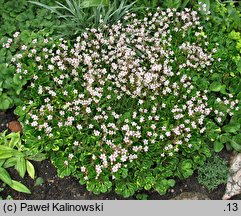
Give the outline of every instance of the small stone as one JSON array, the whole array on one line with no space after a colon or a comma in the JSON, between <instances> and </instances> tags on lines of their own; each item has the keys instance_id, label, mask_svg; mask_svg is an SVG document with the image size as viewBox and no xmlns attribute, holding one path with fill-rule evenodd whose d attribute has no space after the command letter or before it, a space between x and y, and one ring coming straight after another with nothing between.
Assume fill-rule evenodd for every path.
<instances>
[{"instance_id":1,"label":"small stone","mask_svg":"<svg viewBox=\"0 0 241 216\"><path fill-rule=\"evenodd\" d=\"M12 121L8 123L7 126L11 131L12 132L18 132L22 133L22 128L21 124L17 121Z\"/></svg>"},{"instance_id":2,"label":"small stone","mask_svg":"<svg viewBox=\"0 0 241 216\"><path fill-rule=\"evenodd\" d=\"M174 198L171 200L210 200L210 199L207 195L197 192L184 192Z\"/></svg>"},{"instance_id":3,"label":"small stone","mask_svg":"<svg viewBox=\"0 0 241 216\"><path fill-rule=\"evenodd\" d=\"M228 200L229 199L233 196L240 194L241 194L241 153L240 153L236 155L232 158L230 165L231 163L230 170L230 175L229 175L226 187L226 190L224 195L222 199L224 200Z\"/></svg>"}]
</instances>

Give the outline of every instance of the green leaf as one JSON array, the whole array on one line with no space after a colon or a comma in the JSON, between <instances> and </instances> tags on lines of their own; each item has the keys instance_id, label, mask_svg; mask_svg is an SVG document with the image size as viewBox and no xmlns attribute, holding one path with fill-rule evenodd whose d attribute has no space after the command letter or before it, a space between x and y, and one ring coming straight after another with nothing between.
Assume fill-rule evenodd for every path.
<instances>
[{"instance_id":1,"label":"green leaf","mask_svg":"<svg viewBox=\"0 0 241 216\"><path fill-rule=\"evenodd\" d=\"M128 183L121 181L117 183L116 186L115 190L117 194L121 194L122 195L126 198L131 196L134 195L134 194L136 190L136 188L134 184L132 183Z\"/></svg>"},{"instance_id":2,"label":"green leaf","mask_svg":"<svg viewBox=\"0 0 241 216\"><path fill-rule=\"evenodd\" d=\"M5 159L1 159L0 162L0 167L2 167L3 163L4 165Z\"/></svg>"},{"instance_id":3,"label":"green leaf","mask_svg":"<svg viewBox=\"0 0 241 216\"><path fill-rule=\"evenodd\" d=\"M226 85L223 85L219 82L215 81L212 83L211 84L209 87L209 90L216 92L225 91Z\"/></svg>"},{"instance_id":4,"label":"green leaf","mask_svg":"<svg viewBox=\"0 0 241 216\"><path fill-rule=\"evenodd\" d=\"M175 180L173 179L168 179L170 180L166 180L168 181L168 185L171 187L174 187L175 183Z\"/></svg>"},{"instance_id":5,"label":"green leaf","mask_svg":"<svg viewBox=\"0 0 241 216\"><path fill-rule=\"evenodd\" d=\"M178 168L179 172L181 175L181 177L187 178L191 176L193 173L193 168L192 170L193 164L192 166L192 161L187 159L187 160L180 161L182 162L180 163Z\"/></svg>"},{"instance_id":6,"label":"green leaf","mask_svg":"<svg viewBox=\"0 0 241 216\"><path fill-rule=\"evenodd\" d=\"M240 124L236 123L229 123L229 124L223 127L223 130L228 133L233 133L237 132L240 128Z\"/></svg>"},{"instance_id":7,"label":"green leaf","mask_svg":"<svg viewBox=\"0 0 241 216\"><path fill-rule=\"evenodd\" d=\"M236 62L237 66L237 70L241 73L241 57L238 62L237 60L237 64Z\"/></svg>"},{"instance_id":8,"label":"green leaf","mask_svg":"<svg viewBox=\"0 0 241 216\"><path fill-rule=\"evenodd\" d=\"M171 187L170 186L168 182L169 181L165 179L161 179L154 185L154 189L161 195L162 195L166 194L167 190Z\"/></svg>"},{"instance_id":9,"label":"green leaf","mask_svg":"<svg viewBox=\"0 0 241 216\"><path fill-rule=\"evenodd\" d=\"M220 142L225 144L230 141L230 139L232 136L228 133L224 133L225 134L221 134L219 137Z\"/></svg>"},{"instance_id":10,"label":"green leaf","mask_svg":"<svg viewBox=\"0 0 241 216\"><path fill-rule=\"evenodd\" d=\"M38 186L44 183L44 181L42 177L38 177L35 182L34 186Z\"/></svg>"},{"instance_id":11,"label":"green leaf","mask_svg":"<svg viewBox=\"0 0 241 216\"><path fill-rule=\"evenodd\" d=\"M128 169L124 168L121 169L122 173L121 173L123 178L126 178L128 175Z\"/></svg>"},{"instance_id":12,"label":"green leaf","mask_svg":"<svg viewBox=\"0 0 241 216\"><path fill-rule=\"evenodd\" d=\"M232 146L234 149L235 150L239 152L241 152L241 134L239 134L235 136L230 140L231 147Z\"/></svg>"},{"instance_id":13,"label":"green leaf","mask_svg":"<svg viewBox=\"0 0 241 216\"><path fill-rule=\"evenodd\" d=\"M8 145L10 148L14 148L18 143L20 140L20 133L19 132L17 133L11 133L6 136L6 138L10 138L11 139L8 144Z\"/></svg>"},{"instance_id":14,"label":"green leaf","mask_svg":"<svg viewBox=\"0 0 241 216\"><path fill-rule=\"evenodd\" d=\"M26 160L26 164L27 170L28 173L31 178L34 179L35 175L35 170L33 164L29 161Z\"/></svg>"},{"instance_id":15,"label":"green leaf","mask_svg":"<svg viewBox=\"0 0 241 216\"><path fill-rule=\"evenodd\" d=\"M11 98L6 95L7 94L2 94L0 97L0 110L8 110L6 109L10 108L12 102Z\"/></svg>"},{"instance_id":16,"label":"green leaf","mask_svg":"<svg viewBox=\"0 0 241 216\"><path fill-rule=\"evenodd\" d=\"M42 160L46 159L46 155L42 153L40 153L30 156L27 157L28 160L38 161L42 161Z\"/></svg>"},{"instance_id":17,"label":"green leaf","mask_svg":"<svg viewBox=\"0 0 241 216\"><path fill-rule=\"evenodd\" d=\"M11 183L10 187L19 192L30 194L31 194L31 191L23 184L17 181L13 180L12 181L12 185Z\"/></svg>"},{"instance_id":18,"label":"green leaf","mask_svg":"<svg viewBox=\"0 0 241 216\"><path fill-rule=\"evenodd\" d=\"M31 32L27 30L25 30L21 32L20 37L20 38L23 43L30 43L32 39L31 34Z\"/></svg>"},{"instance_id":19,"label":"green leaf","mask_svg":"<svg viewBox=\"0 0 241 216\"><path fill-rule=\"evenodd\" d=\"M5 169L1 167L0 168L0 179L5 183L9 185L13 185L11 184L13 183L11 178L9 174L6 170L7 169Z\"/></svg>"},{"instance_id":20,"label":"green leaf","mask_svg":"<svg viewBox=\"0 0 241 216\"><path fill-rule=\"evenodd\" d=\"M25 109L24 111L22 106L17 106L15 110L14 109L14 114L20 117L24 115L25 115L26 111Z\"/></svg>"},{"instance_id":21,"label":"green leaf","mask_svg":"<svg viewBox=\"0 0 241 216\"><path fill-rule=\"evenodd\" d=\"M146 194L137 194L136 197L138 200L147 200L148 199L148 195Z\"/></svg>"},{"instance_id":22,"label":"green leaf","mask_svg":"<svg viewBox=\"0 0 241 216\"><path fill-rule=\"evenodd\" d=\"M224 144L221 142L215 141L214 144L214 150L215 152L219 152L224 148Z\"/></svg>"},{"instance_id":23,"label":"green leaf","mask_svg":"<svg viewBox=\"0 0 241 216\"><path fill-rule=\"evenodd\" d=\"M16 157L12 157L8 159L5 161L5 162L3 167L6 168L8 168L16 165L17 162L17 158Z\"/></svg>"},{"instance_id":24,"label":"green leaf","mask_svg":"<svg viewBox=\"0 0 241 216\"><path fill-rule=\"evenodd\" d=\"M150 190L152 187L152 185L150 184L146 184L144 187L145 190Z\"/></svg>"},{"instance_id":25,"label":"green leaf","mask_svg":"<svg viewBox=\"0 0 241 216\"><path fill-rule=\"evenodd\" d=\"M109 4L109 0L84 0L81 4L81 6L85 8L92 7L97 7L101 5L106 6Z\"/></svg>"},{"instance_id":26,"label":"green leaf","mask_svg":"<svg viewBox=\"0 0 241 216\"><path fill-rule=\"evenodd\" d=\"M26 161L23 157L19 157L18 156L16 165L15 167L21 177L24 178L26 171Z\"/></svg>"},{"instance_id":27,"label":"green leaf","mask_svg":"<svg viewBox=\"0 0 241 216\"><path fill-rule=\"evenodd\" d=\"M15 151L12 149L6 146L0 145L0 159L5 159L9 158L13 156Z\"/></svg>"}]
</instances>

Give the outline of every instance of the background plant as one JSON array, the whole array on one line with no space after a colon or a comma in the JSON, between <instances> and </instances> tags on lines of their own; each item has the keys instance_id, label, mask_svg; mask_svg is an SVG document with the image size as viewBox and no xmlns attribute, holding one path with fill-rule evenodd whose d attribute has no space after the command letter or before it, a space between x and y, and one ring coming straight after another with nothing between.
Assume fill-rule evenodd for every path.
<instances>
[{"instance_id":1,"label":"background plant","mask_svg":"<svg viewBox=\"0 0 241 216\"><path fill-rule=\"evenodd\" d=\"M33 164L29 161L32 160L40 161L44 159L44 155L40 153L41 154L31 154L31 152L29 149L25 148L21 141L20 134L18 133L11 133L7 135L6 136L6 131L0 134L0 180L15 190L25 193L31 193L29 189L24 185L20 182L16 181L12 179L11 178L7 170L7 168L14 167L22 178L24 178L26 171L33 180L35 177L35 170Z\"/></svg>"},{"instance_id":2,"label":"background plant","mask_svg":"<svg viewBox=\"0 0 241 216\"><path fill-rule=\"evenodd\" d=\"M225 97L230 93L240 100L240 84L240 57L237 43L239 40L238 33L241 29L239 23L241 22L240 3L235 5L233 1L226 2L225 4L219 1L211 1L208 3L209 13L205 15L210 22L204 24L207 29L207 33L211 39L219 45L219 49L215 55L220 57L221 62L215 62L214 65L215 72L208 75L205 79L201 79L202 83L209 82L210 84L210 90L216 93L217 101L220 95L224 95ZM210 125L210 130L207 138L212 141L216 152L220 152L225 146L227 150L241 151L240 135L240 107L238 107L236 111L230 117L225 119L221 116L216 120L215 124ZM223 115L222 113L226 109L222 106L215 104L216 113ZM219 33L215 34L211 33L212 30ZM226 99L226 104L229 102Z\"/></svg>"},{"instance_id":3,"label":"background plant","mask_svg":"<svg viewBox=\"0 0 241 216\"><path fill-rule=\"evenodd\" d=\"M20 42L26 44L38 35L46 35L50 36L54 32L53 26L59 24L58 20L54 18L54 15L50 13L47 9L37 7L37 6L29 4L27 0L18 0L17 5L15 0L5 1L7 0L1 0L0 2L1 6L0 11L0 22L1 26L0 33L0 42L1 46L0 53L0 71L1 69L0 78L0 110L6 110L13 107L14 105L18 104L21 99L21 91L25 83L16 82L13 76L14 74L14 68L10 65L12 56L14 56L19 47L16 43L12 42L9 38L17 35L20 30L21 32L21 37ZM12 47L9 49L4 48L6 47L2 47L3 42ZM41 0L42 3L51 3L51 1L45 0Z\"/></svg>"},{"instance_id":4,"label":"background plant","mask_svg":"<svg viewBox=\"0 0 241 216\"><path fill-rule=\"evenodd\" d=\"M131 10L133 5L135 1L127 5L127 0L111 0L113 1L105 0L67 0L63 3L56 1L56 6L51 6L34 1L29 1L33 4L40 6L49 10L53 13L55 13L60 20L64 20L62 25L56 26L59 31L61 35L68 35L68 37L71 37L82 32L87 28L98 27L108 24L113 24L120 20L127 12Z\"/></svg>"},{"instance_id":5,"label":"background plant","mask_svg":"<svg viewBox=\"0 0 241 216\"><path fill-rule=\"evenodd\" d=\"M219 185L227 183L228 174L229 174L228 162L218 156L214 156L209 159L208 160L205 164L206 165L198 167L198 182L205 187L210 191L211 191L217 188Z\"/></svg>"}]
</instances>

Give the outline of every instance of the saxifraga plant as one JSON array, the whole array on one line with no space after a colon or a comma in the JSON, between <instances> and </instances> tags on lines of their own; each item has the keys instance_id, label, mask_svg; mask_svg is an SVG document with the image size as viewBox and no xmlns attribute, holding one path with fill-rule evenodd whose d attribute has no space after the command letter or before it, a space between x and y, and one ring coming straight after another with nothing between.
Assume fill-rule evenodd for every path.
<instances>
[{"instance_id":1,"label":"saxifraga plant","mask_svg":"<svg viewBox=\"0 0 241 216\"><path fill-rule=\"evenodd\" d=\"M163 11L159 9L155 12L149 11L147 15L141 19L135 14L131 13L124 17L125 22L118 22L104 29L94 28L87 30L74 40L74 44L64 39L54 40L46 39L33 41L32 45L22 50L12 61L16 66L16 79L27 80L31 83L26 89L23 100L24 104L18 107L15 111L23 125L24 137L27 146L31 146L49 154L53 163L58 169L58 173L61 177L73 175L79 179L81 184L86 184L88 190L97 194L109 191L113 188L117 193L127 197L131 196L137 191L142 189L149 190L153 189L164 195L169 188L175 185L175 176L182 179L191 176L198 165L203 165L205 160L211 155L208 144L214 138L210 134L218 124L223 125L226 118L238 112L239 100L231 93L227 94L222 83L215 81L205 82L205 76L210 76L212 65L219 57L216 43L208 39L197 12L189 9L179 12L174 9ZM217 98L219 91L226 93Z\"/></svg>"}]
</instances>

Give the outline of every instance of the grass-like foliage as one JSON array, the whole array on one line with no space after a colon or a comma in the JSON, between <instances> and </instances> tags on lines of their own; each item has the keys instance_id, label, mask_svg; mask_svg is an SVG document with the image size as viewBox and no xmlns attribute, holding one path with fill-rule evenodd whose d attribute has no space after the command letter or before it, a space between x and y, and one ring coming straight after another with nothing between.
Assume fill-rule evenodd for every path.
<instances>
[{"instance_id":1,"label":"grass-like foliage","mask_svg":"<svg viewBox=\"0 0 241 216\"><path fill-rule=\"evenodd\" d=\"M56 26L60 34L71 37L82 32L87 28L97 27L106 24L110 25L115 23L123 17L126 13L132 9L132 7L135 3L135 1L128 4L126 0L111 0L113 1L105 0L65 0L65 3L60 3L62 2L55 1L56 5L54 6L50 6L39 2L33 1L28 1L31 3L40 6L49 10L53 13L57 15L60 20L64 20L62 25Z\"/></svg>"},{"instance_id":2,"label":"grass-like foliage","mask_svg":"<svg viewBox=\"0 0 241 216\"><path fill-rule=\"evenodd\" d=\"M11 60L16 67L15 78L20 82L29 82L23 98L24 104L16 109L22 123L26 145L33 147L38 151L48 152L61 177L74 174L82 184L87 184L87 189L97 194L109 191L113 188L117 193L127 197L142 189L149 190L153 189L162 194L166 193L167 189L174 186L176 177L183 179L192 175L197 166L203 165L206 158L210 156L209 143L217 140L223 126L228 123L231 117L236 119L239 112L239 102L236 92L229 89L219 79L229 80L229 75L223 72L220 50L217 40L207 36L211 32L205 32L197 12L189 9L178 12L174 9L163 11L158 8L155 12L149 11L145 17L139 18L133 13L127 14L122 21L112 25L105 25L101 28L89 28L72 42L64 39L54 40L49 39L33 40L32 45L19 45L20 52ZM17 37L13 41L4 43L4 47L11 47L12 43L17 43ZM240 128L234 128L231 133L236 133ZM237 137L235 145L240 145Z\"/></svg>"}]
</instances>

